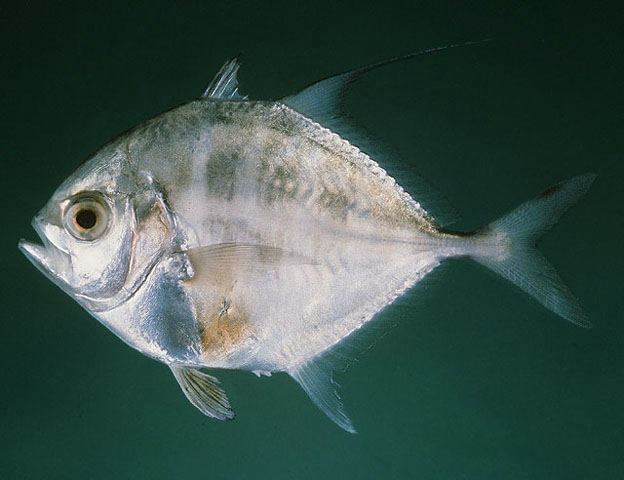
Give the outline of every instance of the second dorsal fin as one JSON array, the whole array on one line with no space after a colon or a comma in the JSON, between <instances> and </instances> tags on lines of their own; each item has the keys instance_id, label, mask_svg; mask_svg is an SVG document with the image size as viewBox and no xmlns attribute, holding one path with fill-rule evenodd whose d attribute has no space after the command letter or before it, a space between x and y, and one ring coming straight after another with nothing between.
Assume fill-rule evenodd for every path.
<instances>
[{"instance_id":1,"label":"second dorsal fin","mask_svg":"<svg viewBox=\"0 0 624 480\"><path fill-rule=\"evenodd\" d=\"M375 69L401 61L453 48L468 46L490 41L486 40L472 41L431 48L401 56L396 57L354 69L344 73L328 77L312 84L295 94L283 98L281 102L302 114L324 125L340 115L340 108L341 100L351 83L357 80L365 74Z\"/></svg>"}]
</instances>

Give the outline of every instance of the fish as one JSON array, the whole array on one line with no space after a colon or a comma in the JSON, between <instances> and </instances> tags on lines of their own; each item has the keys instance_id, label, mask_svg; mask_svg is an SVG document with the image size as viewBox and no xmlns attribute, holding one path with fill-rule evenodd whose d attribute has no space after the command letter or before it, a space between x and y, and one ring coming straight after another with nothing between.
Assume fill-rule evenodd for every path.
<instances>
[{"instance_id":1,"label":"fish","mask_svg":"<svg viewBox=\"0 0 624 480\"><path fill-rule=\"evenodd\" d=\"M326 78L277 101L253 101L239 92L238 74L240 63L236 58L226 62L200 97L159 115L118 136L95 153L60 185L31 223L42 242L19 241L19 250L49 279L130 347L169 367L186 398L206 416L221 420L233 419L234 411L218 379L204 370L236 369L267 377L274 373L288 373L327 417L348 432L356 432L332 377L344 352L382 316L381 312L449 258L467 257L500 275L557 315L581 327L592 327L583 308L536 246L539 239L590 187L596 176L589 172L559 183L482 228L472 231L453 231L443 219L430 213L369 155L367 146L339 133L341 101L352 83L369 71L399 61L449 48L441 47L395 58Z\"/></svg>"}]
</instances>

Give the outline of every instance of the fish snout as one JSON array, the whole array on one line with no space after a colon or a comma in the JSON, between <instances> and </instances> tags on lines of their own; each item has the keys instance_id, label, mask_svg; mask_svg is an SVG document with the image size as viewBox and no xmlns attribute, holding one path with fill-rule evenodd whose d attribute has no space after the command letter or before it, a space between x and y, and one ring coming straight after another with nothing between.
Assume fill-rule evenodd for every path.
<instances>
[{"instance_id":1,"label":"fish snout","mask_svg":"<svg viewBox=\"0 0 624 480\"><path fill-rule=\"evenodd\" d=\"M45 222L41 216L37 215L32 220L31 225L40 238L41 243L37 243L21 239L18 243L18 248L34 266L56 284L65 290L68 288L71 275L71 261L68 253L64 251L63 231L60 227Z\"/></svg>"}]
</instances>

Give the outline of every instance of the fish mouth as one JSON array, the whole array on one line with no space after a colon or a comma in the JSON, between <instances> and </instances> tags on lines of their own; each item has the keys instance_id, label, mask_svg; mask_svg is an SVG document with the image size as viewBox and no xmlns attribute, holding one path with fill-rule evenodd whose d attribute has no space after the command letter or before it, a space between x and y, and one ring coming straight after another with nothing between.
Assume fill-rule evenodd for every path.
<instances>
[{"instance_id":1,"label":"fish mouth","mask_svg":"<svg viewBox=\"0 0 624 480\"><path fill-rule=\"evenodd\" d=\"M32 226L40 238L42 243L40 244L21 239L18 243L18 248L34 266L50 280L66 292L71 293L72 290L68 281L71 270L71 263L69 255L52 243L49 239L42 221L36 216L32 222Z\"/></svg>"}]
</instances>

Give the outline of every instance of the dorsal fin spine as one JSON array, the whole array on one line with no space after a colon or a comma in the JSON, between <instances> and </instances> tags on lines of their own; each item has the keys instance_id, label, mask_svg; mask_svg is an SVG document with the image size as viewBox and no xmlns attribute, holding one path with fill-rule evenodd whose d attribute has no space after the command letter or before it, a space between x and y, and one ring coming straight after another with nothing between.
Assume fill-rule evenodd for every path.
<instances>
[{"instance_id":1,"label":"dorsal fin spine","mask_svg":"<svg viewBox=\"0 0 624 480\"><path fill-rule=\"evenodd\" d=\"M203 98L242 100L246 98L238 93L238 81L237 76L240 64L236 57L231 60L227 61L220 69L202 95Z\"/></svg>"}]
</instances>

